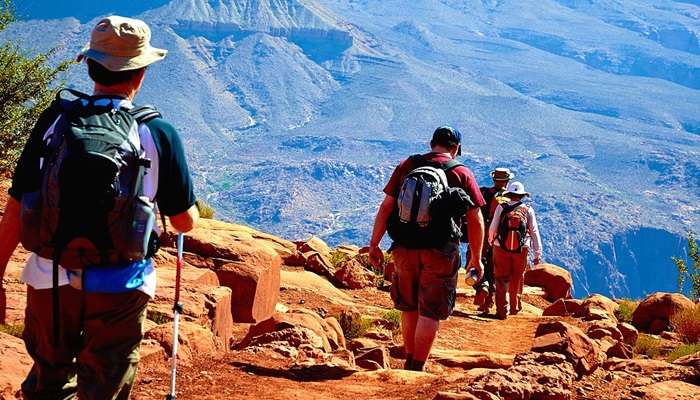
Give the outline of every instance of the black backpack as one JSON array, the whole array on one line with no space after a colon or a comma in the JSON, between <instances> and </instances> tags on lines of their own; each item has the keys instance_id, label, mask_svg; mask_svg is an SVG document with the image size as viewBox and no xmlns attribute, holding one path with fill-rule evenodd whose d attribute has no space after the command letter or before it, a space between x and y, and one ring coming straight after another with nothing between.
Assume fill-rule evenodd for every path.
<instances>
[{"instance_id":1,"label":"black backpack","mask_svg":"<svg viewBox=\"0 0 700 400\"><path fill-rule=\"evenodd\" d=\"M450 188L445 173L463 164L455 160L442 164L429 162L421 155L410 156L410 162L414 169L404 178L402 188L393 211L387 223L387 231L394 243L410 249L433 248L440 248L450 241L457 241L461 236L461 232L455 220L460 218L473 204L469 196L460 188Z\"/></svg>"},{"instance_id":2,"label":"black backpack","mask_svg":"<svg viewBox=\"0 0 700 400\"><path fill-rule=\"evenodd\" d=\"M528 210L528 206L519 202L512 205L504 205L499 223L498 232L498 238L501 248L506 251L511 252L520 253L525 243L527 236Z\"/></svg>"},{"instance_id":3,"label":"black backpack","mask_svg":"<svg viewBox=\"0 0 700 400\"><path fill-rule=\"evenodd\" d=\"M105 106L95 104L101 97L94 97L72 90L65 90L58 93L52 106L59 114L53 133L45 142L41 168L41 185L38 191L23 195L21 213L21 242L26 249L53 261L54 313L58 316L58 267L76 270L142 260L152 255L157 248L157 239L153 233L155 221L155 206L143 193L143 179L151 160L144 158L137 126L161 115L149 105L129 110L114 107L111 101ZM75 96L76 100L65 100L60 96L66 91Z\"/></svg>"}]
</instances>

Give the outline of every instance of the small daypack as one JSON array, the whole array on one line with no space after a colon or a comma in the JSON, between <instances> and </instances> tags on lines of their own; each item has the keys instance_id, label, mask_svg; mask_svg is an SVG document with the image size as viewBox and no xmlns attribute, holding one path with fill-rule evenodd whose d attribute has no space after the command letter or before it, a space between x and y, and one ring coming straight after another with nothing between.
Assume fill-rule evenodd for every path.
<instances>
[{"instance_id":1,"label":"small daypack","mask_svg":"<svg viewBox=\"0 0 700 400\"><path fill-rule=\"evenodd\" d=\"M453 240L459 240L461 232L454 219L465 213L471 203L469 196L460 188L450 188L445 173L463 164L453 159L443 164L428 162L422 155L415 155L410 157L411 164L414 168L404 179L396 204L387 224L387 231L394 243L411 249L430 248L438 248Z\"/></svg>"},{"instance_id":2,"label":"small daypack","mask_svg":"<svg viewBox=\"0 0 700 400\"><path fill-rule=\"evenodd\" d=\"M528 206L519 202L512 205L504 205L501 216L498 232L498 239L502 249L511 252L521 252L527 238L528 220Z\"/></svg>"}]
</instances>

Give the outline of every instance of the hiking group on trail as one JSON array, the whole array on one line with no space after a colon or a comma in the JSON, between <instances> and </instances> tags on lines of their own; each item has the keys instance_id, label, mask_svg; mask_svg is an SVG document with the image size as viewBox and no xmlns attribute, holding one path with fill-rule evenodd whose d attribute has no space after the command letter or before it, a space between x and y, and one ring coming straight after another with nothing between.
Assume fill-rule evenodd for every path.
<instances>
[{"instance_id":1,"label":"hiking group on trail","mask_svg":"<svg viewBox=\"0 0 700 400\"><path fill-rule=\"evenodd\" d=\"M34 125L14 172L9 198L0 226L0 277L4 272L18 243L31 252L20 278L28 286L23 338L34 363L21 388L25 399L128 399L133 385L148 302L155 296L156 270L151 260L158 249L161 231L155 215L162 215L162 229L167 229L166 215L173 229L182 234L195 228L199 215L183 145L177 131L151 106L136 106L133 101L144 80L148 66L165 58L167 52L150 46L151 29L141 20L112 16L98 22L78 60L84 60L95 91L90 95L63 89ZM461 154L462 136L458 129L443 125L433 133L430 153L411 156L397 166L385 188L370 241L370 261L380 267L384 258L379 245L387 231L393 241L391 249L396 265L390 297L400 311L407 369L423 370L441 321L450 317L455 305L458 272L462 266L459 241L468 243L466 268L477 293L475 300L482 312L489 313L495 293L496 317L503 319L520 311L524 272L531 254L536 265L541 261L542 247L534 211L524 200L529 194L508 169L498 168L491 174L495 186L480 189L471 170L455 159ZM0 301L0 323L4 323L5 303ZM0 280L0 300L4 299L4 290Z\"/></svg>"},{"instance_id":2,"label":"hiking group on trail","mask_svg":"<svg viewBox=\"0 0 700 400\"><path fill-rule=\"evenodd\" d=\"M399 164L384 189L385 196L377 214L369 246L370 261L377 268L382 268L384 256L379 246L384 234L388 233L393 242L389 251L394 257L395 269L392 279L391 296L396 308L401 311L401 326L406 356L405 369L423 371L439 328L439 321L447 319L455 308L458 273L461 266L460 241L468 243L466 267L467 272L466 281L476 289L475 302L483 314L488 314L495 298L497 319L506 319L508 314L516 316L522 308L521 301L524 277L531 248L534 266L541 262L542 246L534 210L524 199L530 196L521 182L509 182L515 177L507 168L497 168L491 174L494 186L479 188L471 170L455 159L461 152L461 133L452 127L444 126L436 129L430 142L431 152L410 157Z\"/></svg>"}]
</instances>

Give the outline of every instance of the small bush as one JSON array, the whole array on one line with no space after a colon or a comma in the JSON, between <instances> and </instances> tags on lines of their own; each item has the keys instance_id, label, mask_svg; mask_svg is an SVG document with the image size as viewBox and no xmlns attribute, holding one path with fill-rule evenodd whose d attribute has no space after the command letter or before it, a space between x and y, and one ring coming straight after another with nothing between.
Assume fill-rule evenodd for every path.
<instances>
[{"instance_id":1,"label":"small bush","mask_svg":"<svg viewBox=\"0 0 700 400\"><path fill-rule=\"evenodd\" d=\"M387 311L383 314L382 318L387 324L389 329L394 330L398 330L401 326L401 311L394 309L392 309Z\"/></svg>"},{"instance_id":2,"label":"small bush","mask_svg":"<svg viewBox=\"0 0 700 400\"><path fill-rule=\"evenodd\" d=\"M372 327L372 321L368 318L356 313L342 313L338 319L340 325L346 339L355 339L364 336Z\"/></svg>"},{"instance_id":3,"label":"small bush","mask_svg":"<svg viewBox=\"0 0 700 400\"><path fill-rule=\"evenodd\" d=\"M679 334L682 340L687 344L692 344L700 342L700 305L696 305L694 308L680 311L673 315L670 321L674 331Z\"/></svg>"},{"instance_id":4,"label":"small bush","mask_svg":"<svg viewBox=\"0 0 700 400\"><path fill-rule=\"evenodd\" d=\"M619 308L616 312L616 316L619 321L629 323L632 321L632 316L634 312L639 304L639 301L635 301L630 299L622 299L618 301Z\"/></svg>"},{"instance_id":5,"label":"small bush","mask_svg":"<svg viewBox=\"0 0 700 400\"><path fill-rule=\"evenodd\" d=\"M162 312L156 311L149 311L148 315L148 319L149 319L159 325L167 324L168 323L172 321L171 317L167 314Z\"/></svg>"},{"instance_id":6,"label":"small bush","mask_svg":"<svg viewBox=\"0 0 700 400\"><path fill-rule=\"evenodd\" d=\"M689 355L696 354L694 353L700 352L700 343L693 344L685 344L680 346L676 348L668 355L667 360L669 362L673 362L679 358Z\"/></svg>"},{"instance_id":7,"label":"small bush","mask_svg":"<svg viewBox=\"0 0 700 400\"><path fill-rule=\"evenodd\" d=\"M350 259L350 257L347 253L337 250L335 250L330 253L330 260L331 264L335 269L339 268L342 264Z\"/></svg>"},{"instance_id":8,"label":"small bush","mask_svg":"<svg viewBox=\"0 0 700 400\"><path fill-rule=\"evenodd\" d=\"M196 200L196 205L198 209L201 218L206 219L213 219L215 215L216 212L214 208L210 206L210 205L200 198Z\"/></svg>"},{"instance_id":9,"label":"small bush","mask_svg":"<svg viewBox=\"0 0 700 400\"><path fill-rule=\"evenodd\" d=\"M0 324L0 332L19 338L22 338L22 336L24 329L24 325L21 324L17 325L8 325Z\"/></svg>"},{"instance_id":10,"label":"small bush","mask_svg":"<svg viewBox=\"0 0 700 400\"><path fill-rule=\"evenodd\" d=\"M651 358L657 358L661 353L661 349L662 341L653 337L649 335L644 334L640 334L637 341L635 348L635 352L640 355L645 355Z\"/></svg>"}]
</instances>

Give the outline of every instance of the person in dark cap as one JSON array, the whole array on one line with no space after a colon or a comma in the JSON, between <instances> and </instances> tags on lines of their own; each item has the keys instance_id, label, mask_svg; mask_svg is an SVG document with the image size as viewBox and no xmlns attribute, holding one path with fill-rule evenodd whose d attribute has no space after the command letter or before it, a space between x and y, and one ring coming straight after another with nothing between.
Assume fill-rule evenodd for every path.
<instances>
[{"instance_id":1,"label":"person in dark cap","mask_svg":"<svg viewBox=\"0 0 700 400\"><path fill-rule=\"evenodd\" d=\"M438 128L434 133L431 142L431 152L421 155L414 155L401 162L394 171L384 190L385 196L377 214L369 247L370 260L377 267L382 266L383 254L379 246L387 228L393 241L390 251L394 258L396 269L393 277L392 296L396 308L402 311L402 328L406 357L405 369L422 371L439 328L439 321L447 319L454 306L458 271L461 267L460 246L460 225L467 223L469 236L473 245L469 266L480 274L483 270L481 252L484 235L484 225L480 207L485 204L474 176L470 170L455 159L461 152L461 133L456 129L446 126ZM409 220L428 207L416 206L427 198L422 190L415 191L411 188L422 184L434 177L430 187L443 185L462 193L458 198L470 198L469 204L455 216L450 216L456 235L448 235L442 240L436 240L442 234L429 231L430 224L426 225L426 233L420 229L420 220L414 226L411 221L399 221L401 213ZM412 226L414 235L400 233L401 225ZM410 180L417 174L423 174L418 180Z\"/></svg>"}]
</instances>

